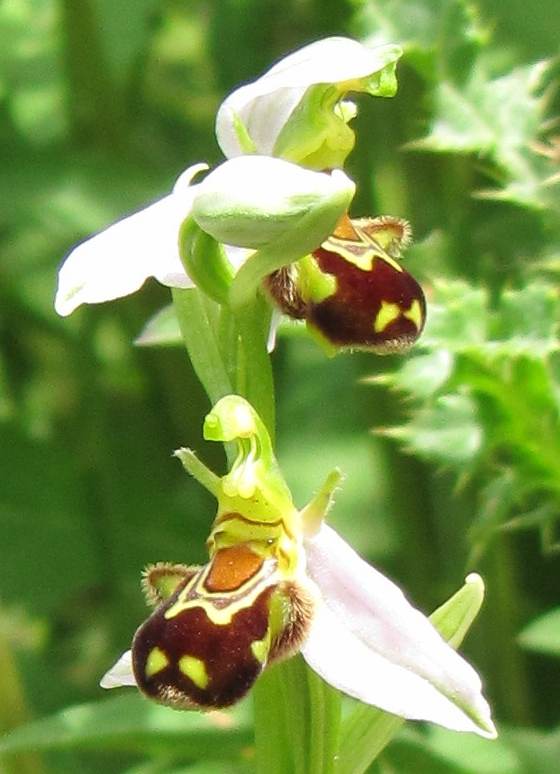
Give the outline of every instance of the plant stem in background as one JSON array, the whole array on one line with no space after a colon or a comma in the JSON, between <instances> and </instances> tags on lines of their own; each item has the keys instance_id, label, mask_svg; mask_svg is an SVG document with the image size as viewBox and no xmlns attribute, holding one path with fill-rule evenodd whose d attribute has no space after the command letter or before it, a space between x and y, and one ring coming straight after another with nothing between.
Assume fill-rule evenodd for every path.
<instances>
[{"instance_id":1,"label":"plant stem in background","mask_svg":"<svg viewBox=\"0 0 560 774\"><path fill-rule=\"evenodd\" d=\"M30 720L15 658L8 639L0 628L0 695L2 699L0 703L0 735L5 732L24 724ZM41 774L43 770L39 755L31 753L20 753L19 755L3 760L0 766L0 774Z\"/></svg>"},{"instance_id":2,"label":"plant stem in background","mask_svg":"<svg viewBox=\"0 0 560 774\"><path fill-rule=\"evenodd\" d=\"M64 43L63 52L69 86L69 99L68 114L71 118L75 139L81 144L92 144L112 147L124 137L124 125L123 100L118 97L115 87L110 77L101 45L99 21L96 17L95 5L88 0L76 3L71 0L60 0L61 23Z\"/></svg>"}]
</instances>

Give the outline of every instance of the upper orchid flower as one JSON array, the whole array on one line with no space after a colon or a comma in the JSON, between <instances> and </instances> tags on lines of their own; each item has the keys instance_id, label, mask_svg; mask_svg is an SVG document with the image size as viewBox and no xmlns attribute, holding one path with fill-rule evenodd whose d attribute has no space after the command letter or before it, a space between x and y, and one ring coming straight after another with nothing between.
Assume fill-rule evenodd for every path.
<instances>
[{"instance_id":1,"label":"upper orchid flower","mask_svg":"<svg viewBox=\"0 0 560 774\"><path fill-rule=\"evenodd\" d=\"M170 194L146 208L118 222L75 248L69 255L60 270L54 309L61 315L68 315L81 304L111 300L135 292L150 275L172 287L192 287L194 283L184 269L180 247L181 226L190 215L202 230L220 242L248 248L265 247L281 238L289 244L286 261L295 260L319 244L333 231L338 220L348 208L356 187L341 170L325 173L315 172L273 157L248 156L225 161L196 186L190 184L193 177L207 166L203 164L192 166L181 175Z\"/></svg>"},{"instance_id":2,"label":"upper orchid flower","mask_svg":"<svg viewBox=\"0 0 560 774\"><path fill-rule=\"evenodd\" d=\"M229 160L222 164L199 185L191 185L194 176L208 167L204 164L192 165L179 177L171 193L150 206L118 222L74 248L61 268L55 303L56 312L66 316L82 304L111 300L135 292L150 275L171 287L191 287L196 280L185 272L179 243L181 226L191 215L200 228L222 243L253 248L270 245L281 235L283 259L277 257L271 271L307 255L332 234L340 217L347 211L354 192L354 185L340 169L355 140L347 124L356 111L343 97L349 90L384 96L392 95L396 88L394 69L401 50L395 45L372 49L347 38L329 38L312 44L285 58L254 83L244 86L226 99L218 113L216 131L221 146ZM239 266L239 253L225 250L235 272Z\"/></svg>"},{"instance_id":3,"label":"upper orchid flower","mask_svg":"<svg viewBox=\"0 0 560 774\"><path fill-rule=\"evenodd\" d=\"M216 127L218 141L226 157L250 153L278 156L317 170L341 167L354 145L354 135L347 123L357 113L354 104L343 99L348 92L363 92L376 96L393 96L396 91L395 65L402 53L400 46L388 45L372 48L344 37L332 37L311 44L284 58L257 80L240 88L228 96L218 111Z\"/></svg>"},{"instance_id":4,"label":"upper orchid flower","mask_svg":"<svg viewBox=\"0 0 560 774\"><path fill-rule=\"evenodd\" d=\"M477 674L440 636L426 617L412 607L395 585L362 560L340 536L322 522L341 476L331 473L320 492L303 510L297 510L277 465L266 428L246 400L231 395L221 399L205 420L204 434L207 439L238 443L238 456L230 472L221 479L210 471L187 449L176 452L185 467L218 498L218 512L208 541L209 563L202 567L157 564L147 570L144 581L150 602L157 604L155 611L137 630L131 647L102 680L102 686L136 685L149 697L178 708L209 708L227 706L241 698L268 664L301 651L309 666L334 687L352 696L404 718L428 720L452 729L494 738L495 731Z\"/></svg>"}]
</instances>

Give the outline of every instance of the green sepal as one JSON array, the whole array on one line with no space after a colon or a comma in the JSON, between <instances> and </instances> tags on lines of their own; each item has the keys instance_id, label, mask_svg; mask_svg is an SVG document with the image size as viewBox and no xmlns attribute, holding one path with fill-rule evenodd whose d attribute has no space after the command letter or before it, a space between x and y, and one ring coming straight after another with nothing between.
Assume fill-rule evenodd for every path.
<instances>
[{"instance_id":1,"label":"green sepal","mask_svg":"<svg viewBox=\"0 0 560 774\"><path fill-rule=\"evenodd\" d=\"M200 568L196 567L189 567L186 565L163 562L159 562L155 564L147 566L142 574L142 587L148 604L153 606L157 605L171 597L179 585L187 579L193 576Z\"/></svg>"},{"instance_id":2,"label":"green sepal","mask_svg":"<svg viewBox=\"0 0 560 774\"><path fill-rule=\"evenodd\" d=\"M337 468L330 472L319 490L305 507L300 512L300 514L306 535L312 535L318 532L323 521L334 503L334 495L344 477L341 471Z\"/></svg>"},{"instance_id":3,"label":"green sepal","mask_svg":"<svg viewBox=\"0 0 560 774\"><path fill-rule=\"evenodd\" d=\"M234 130L241 148L244 154L255 154L257 151L256 145L249 134L247 128L237 113L236 114L232 109L231 114Z\"/></svg>"},{"instance_id":4,"label":"green sepal","mask_svg":"<svg viewBox=\"0 0 560 774\"><path fill-rule=\"evenodd\" d=\"M294 227L287 230L271 243L259 249L245 261L237 273L231 287L230 302L233 307L240 308L252 300L261 283L264 278L282 267L297 261L314 251L335 229L342 216L347 212L355 191L354 183L342 173L335 170L338 182L338 190L333 190L330 196L325 196L322 201L318 199L308 207Z\"/></svg>"},{"instance_id":5,"label":"green sepal","mask_svg":"<svg viewBox=\"0 0 560 774\"><path fill-rule=\"evenodd\" d=\"M183 222L179 235L179 250L182 262L188 275L199 288L211 298L221 304L226 303L229 291L234 275L234 271L221 244L200 228L193 218L189 217Z\"/></svg>"}]
</instances>

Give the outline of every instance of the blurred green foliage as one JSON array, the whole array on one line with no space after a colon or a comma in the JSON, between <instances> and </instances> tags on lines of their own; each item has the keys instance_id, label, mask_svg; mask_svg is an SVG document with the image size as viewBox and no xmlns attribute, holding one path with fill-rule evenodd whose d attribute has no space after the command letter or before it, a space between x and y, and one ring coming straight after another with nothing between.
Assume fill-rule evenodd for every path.
<instances>
[{"instance_id":1,"label":"blurred green foliage","mask_svg":"<svg viewBox=\"0 0 560 774\"><path fill-rule=\"evenodd\" d=\"M350 172L360 184L354 215L386 213L409 218L417 237L405 260L429 293L429 322L422 341L409 357L376 359L361 354L327 360L313 343L290 327L275 353L279 419L278 455L298 501L305 501L334 464L348 474L331 521L365 554L395 576L423 609L431 610L461 584L465 572L479 570L489 586L486 608L465 649L482 672L503 734L496 744L411 725L374 768L400 772L519 774L553 771L560 754L559 725L558 515L560 511L560 367L558 344L560 245L556 4L457 0L201 0L4 0L0 5L0 416L3 479L0 491L0 731L20 727L0 740L1 772L134 772L141 774L251 771L250 716L243 705L233 716L178 715L133 696L102 697L97 679L125 647L144 612L138 581L141 568L151 560L201 561L214 505L181 471L170 453L180 445L194 446L211 465L224 466L218 451L202 443L200 422L209 405L180 347L132 347L147 321L168 303L168 291L152 283L134 297L58 319L51 308L57 265L73 243L168 190L178 173L192 162L220 160L212 122L221 98L238 83L256 75L288 51L325 34L349 34L372 43L400 42L405 48L395 100L360 100L357 147L350 160Z\"/></svg>"}]
</instances>

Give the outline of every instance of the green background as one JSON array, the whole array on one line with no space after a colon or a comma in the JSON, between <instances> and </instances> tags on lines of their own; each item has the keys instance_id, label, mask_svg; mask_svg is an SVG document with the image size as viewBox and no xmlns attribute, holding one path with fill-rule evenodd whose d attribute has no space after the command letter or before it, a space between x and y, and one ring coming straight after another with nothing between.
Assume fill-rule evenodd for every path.
<instances>
[{"instance_id":1,"label":"green background","mask_svg":"<svg viewBox=\"0 0 560 774\"><path fill-rule=\"evenodd\" d=\"M495 744L411 724L375 765L376 772L551 773L560 755L560 618L557 520L560 513L560 375L558 353L559 196L558 103L558 29L556 3L441 0L283 0L2 0L0 9L0 731L19 730L0 739L0 772L232 772L252 770L249 701L229 719L181 715L147 705L132 693L108 697L98 687L98 679L123 649L146 612L139 586L140 570L152 561L202 562L214 504L170 456L177 446L190 446L219 471L225 466L220 449L201 441L202 418L210 407L181 347L135 347L132 343L152 315L169 302L169 291L150 280L135 297L80 310L68 319L57 318L52 307L57 268L72 244L168 191L181 170L201 160L214 165L222 159L212 127L222 97L288 52L323 35L347 34L372 43L402 43L398 96L391 100L360 98L356 145L347 169L359 186L352 215L393 214L410 220L417 240L404 259L427 290L430 323L420 344L406 358L347 355L328 359L300 329L282 331L274 359L278 398L278 456L298 503L304 504L334 464L347 474L331 521L364 554L395 579L428 613L459 587L468 571L480 571L488 585L487 602L463 649L481 672L502 734Z\"/></svg>"}]
</instances>

